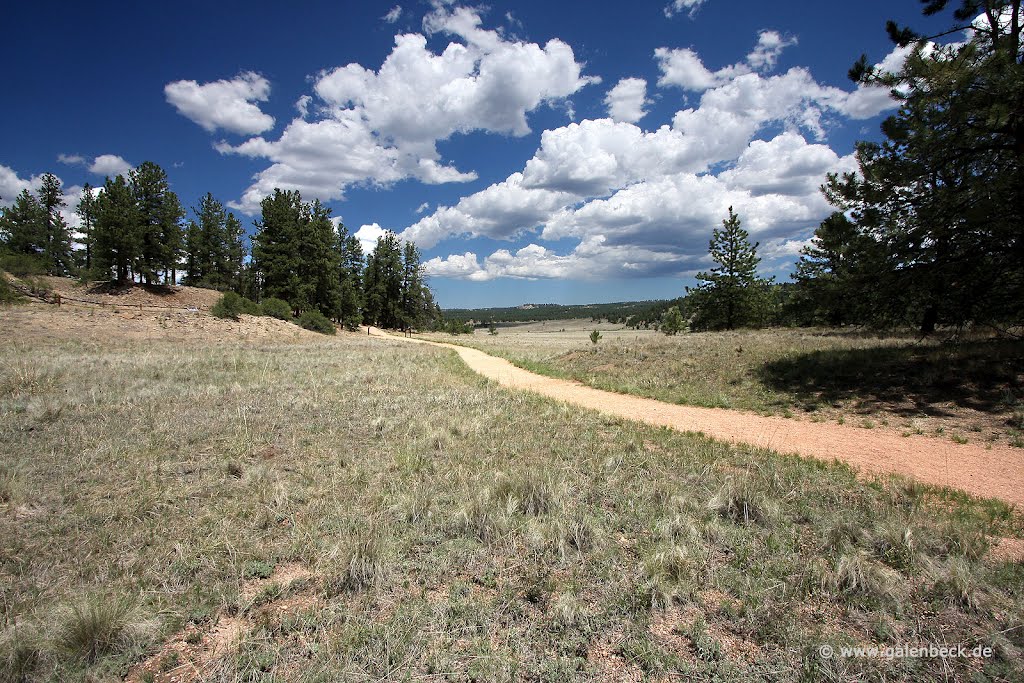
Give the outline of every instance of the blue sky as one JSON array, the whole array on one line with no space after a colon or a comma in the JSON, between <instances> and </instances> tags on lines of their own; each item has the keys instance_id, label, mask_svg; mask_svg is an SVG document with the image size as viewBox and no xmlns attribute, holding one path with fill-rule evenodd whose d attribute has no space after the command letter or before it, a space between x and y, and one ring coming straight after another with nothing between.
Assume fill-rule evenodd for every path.
<instances>
[{"instance_id":1,"label":"blue sky","mask_svg":"<svg viewBox=\"0 0 1024 683\"><path fill-rule=\"evenodd\" d=\"M437 298L444 307L511 305L527 302L576 303L674 297L705 267L710 233L732 204L761 247L763 272L785 278L802 243L830 210L816 189L827 171L851 169L854 140L878 138L878 124L894 107L885 93L856 87L845 74L862 51L876 62L898 67L901 56L884 37L884 22L891 17L923 30L942 28L944 19L922 19L916 2L807 3L664 0L657 2L493 2L483 5L393 0L389 2L215 3L20 3L6 10L4 105L0 110L0 196L5 204L47 170L62 178L71 204L82 186L149 159L162 165L186 206L209 190L252 224L261 197L277 185L320 198L369 244L382 229L393 230L420 244Z\"/></svg>"}]
</instances>

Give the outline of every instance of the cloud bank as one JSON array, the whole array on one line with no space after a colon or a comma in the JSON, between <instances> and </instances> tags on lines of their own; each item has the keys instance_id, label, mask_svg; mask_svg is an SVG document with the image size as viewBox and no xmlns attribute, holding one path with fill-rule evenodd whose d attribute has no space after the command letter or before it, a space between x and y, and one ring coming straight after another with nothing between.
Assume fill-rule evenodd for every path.
<instances>
[{"instance_id":1,"label":"cloud bank","mask_svg":"<svg viewBox=\"0 0 1024 683\"><path fill-rule=\"evenodd\" d=\"M622 116L583 121L543 132L539 148L521 171L416 221L401 234L427 249L451 238L482 237L499 240L528 238L536 241L515 251L500 249L482 258L471 250L429 260L426 269L434 276L480 281L498 278L601 278L691 274L706 257L709 234L733 205L766 258L792 261L810 230L832 210L818 190L827 173L855 170L853 155L839 156L825 142L827 130L834 122L870 118L896 106L887 90L862 86L850 91L818 83L806 68L795 67L779 74L770 74L782 50L796 41L773 31L762 31L745 59L712 72L692 50L660 48L653 53L661 75L657 83L669 95L673 90L700 93L699 104L678 110L669 125L647 131ZM572 239L577 246L562 255L537 242L557 243ZM906 54L896 50L882 64L897 68ZM783 129L765 140L757 137L773 127ZM611 111L611 91L606 101Z\"/></svg>"}]
</instances>

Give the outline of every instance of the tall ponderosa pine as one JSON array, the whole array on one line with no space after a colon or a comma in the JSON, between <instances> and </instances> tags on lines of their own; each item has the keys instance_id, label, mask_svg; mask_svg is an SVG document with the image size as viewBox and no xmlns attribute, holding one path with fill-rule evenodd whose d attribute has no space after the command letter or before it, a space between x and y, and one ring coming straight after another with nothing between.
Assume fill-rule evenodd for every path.
<instances>
[{"instance_id":1,"label":"tall ponderosa pine","mask_svg":"<svg viewBox=\"0 0 1024 683\"><path fill-rule=\"evenodd\" d=\"M246 251L245 244L245 230L240 220L233 213L228 212L225 222L224 238L225 242L225 257L221 264L220 275L226 289L230 289L240 293L244 289L243 275L245 264Z\"/></svg>"},{"instance_id":2,"label":"tall ponderosa pine","mask_svg":"<svg viewBox=\"0 0 1024 683\"><path fill-rule=\"evenodd\" d=\"M708 272L697 273L696 279L702 282L692 292L699 309L693 323L696 329L719 328L732 329L752 322L757 312L757 305L765 283L757 277L756 270L761 259L756 255L757 243L751 244L748 233L742 228L738 215L729 207L729 217L722 221L724 227L714 229L709 245L710 255L717 265Z\"/></svg>"},{"instance_id":3,"label":"tall ponderosa pine","mask_svg":"<svg viewBox=\"0 0 1024 683\"><path fill-rule=\"evenodd\" d=\"M181 227L180 222L184 214L178 196L170 190L166 172L158 165L147 160L129 173L129 180L136 205L136 215L139 222L137 233L139 251L135 260L136 274L148 284L156 283L162 276L165 280L171 280L176 270L182 247Z\"/></svg>"},{"instance_id":4,"label":"tall ponderosa pine","mask_svg":"<svg viewBox=\"0 0 1024 683\"><path fill-rule=\"evenodd\" d=\"M362 321L363 295L363 277L364 259L361 245L359 241L343 224L339 223L338 228L338 238L342 253L339 274L339 289L340 305L338 319L347 329L355 330Z\"/></svg>"},{"instance_id":5,"label":"tall ponderosa pine","mask_svg":"<svg viewBox=\"0 0 1024 683\"><path fill-rule=\"evenodd\" d=\"M42 176L40 188L38 192L40 213L42 224L40 230L42 239L41 254L47 270L50 274L62 276L70 273L73 269L72 241L69 228L61 213L61 209L66 206L60 180L53 174L47 173Z\"/></svg>"},{"instance_id":6,"label":"tall ponderosa pine","mask_svg":"<svg viewBox=\"0 0 1024 683\"><path fill-rule=\"evenodd\" d=\"M321 204L319 200L315 200L305 207L303 238L300 248L304 269L302 304L298 310L316 309L328 318L339 320L341 309L340 282L337 276L342 264L342 248L335 225L330 216L331 210Z\"/></svg>"},{"instance_id":7,"label":"tall ponderosa pine","mask_svg":"<svg viewBox=\"0 0 1024 683\"><path fill-rule=\"evenodd\" d=\"M403 248L403 275L401 313L401 325L403 329L422 327L424 322L434 317L434 303L431 291L425 284L419 250L414 243L406 241Z\"/></svg>"},{"instance_id":8,"label":"tall ponderosa pine","mask_svg":"<svg viewBox=\"0 0 1024 683\"><path fill-rule=\"evenodd\" d=\"M93 237L93 269L96 276L104 279L111 278L119 284L125 284L131 280L133 264L140 250L139 221L137 208L132 190L121 174L113 179L107 178L103 190L96 202L96 220Z\"/></svg>"},{"instance_id":9,"label":"tall ponderosa pine","mask_svg":"<svg viewBox=\"0 0 1024 683\"><path fill-rule=\"evenodd\" d=\"M803 248L792 277L796 282L789 307L794 311L796 319L805 324L823 323L835 326L859 322L882 304L869 294L874 290L878 269L872 265L880 258L877 244L861 235L857 226L841 213L835 212L824 220L816 230L810 244Z\"/></svg>"},{"instance_id":10,"label":"tall ponderosa pine","mask_svg":"<svg viewBox=\"0 0 1024 683\"><path fill-rule=\"evenodd\" d=\"M328 208L316 200L310 203L304 203L299 192L278 190L262 201L262 215L253 238L253 259L259 274L262 296L279 298L289 302L297 315L307 310L317 310L328 318L339 320L342 314L341 282L339 276L343 261L343 247Z\"/></svg>"},{"instance_id":11,"label":"tall ponderosa pine","mask_svg":"<svg viewBox=\"0 0 1024 683\"><path fill-rule=\"evenodd\" d=\"M244 230L239 220L231 213L212 194L207 193L193 211L195 218L189 222L185 235L185 257L186 269L185 282L190 285L216 289L241 291L242 283L242 273L245 255Z\"/></svg>"},{"instance_id":12,"label":"tall ponderosa pine","mask_svg":"<svg viewBox=\"0 0 1024 683\"><path fill-rule=\"evenodd\" d=\"M379 238L373 251L367 259L367 265L364 277L365 298L364 319L367 324L393 329L402 327L402 297L404 274L403 256L399 238L393 232L388 232Z\"/></svg>"},{"instance_id":13,"label":"tall ponderosa pine","mask_svg":"<svg viewBox=\"0 0 1024 683\"><path fill-rule=\"evenodd\" d=\"M0 219L0 238L5 249L12 254L27 255L34 257L40 256L45 238L42 232L43 218L43 212L35 196L27 190L23 190L15 199L12 205L3 209Z\"/></svg>"},{"instance_id":14,"label":"tall ponderosa pine","mask_svg":"<svg viewBox=\"0 0 1024 683\"><path fill-rule=\"evenodd\" d=\"M40 187L35 197L27 189L19 193L12 205L4 209L0 218L0 238L6 251L15 254L31 257L33 264L41 270L53 275L65 276L74 270L71 232L60 210L66 206L60 180L51 173L42 175Z\"/></svg>"},{"instance_id":15,"label":"tall ponderosa pine","mask_svg":"<svg viewBox=\"0 0 1024 683\"><path fill-rule=\"evenodd\" d=\"M378 239L374 250L367 259L364 277L364 321L368 324L388 328L407 329L420 326L439 315L431 291L424 281L419 252L415 245L410 242L403 243L394 233L389 232Z\"/></svg>"},{"instance_id":16,"label":"tall ponderosa pine","mask_svg":"<svg viewBox=\"0 0 1024 683\"><path fill-rule=\"evenodd\" d=\"M97 205L97 199L90 184L86 183L83 188L80 200L76 210L80 220L79 231L82 236L80 240L84 247L84 255L81 264L88 273L92 271L92 252L93 230L96 221Z\"/></svg>"},{"instance_id":17,"label":"tall ponderosa pine","mask_svg":"<svg viewBox=\"0 0 1024 683\"><path fill-rule=\"evenodd\" d=\"M303 212L300 192L275 189L274 194L264 198L261 203L261 219L256 222L256 232L253 238L252 256L260 275L262 297L280 298L295 305L299 298L302 273L302 261L299 249L300 226Z\"/></svg>"},{"instance_id":18,"label":"tall ponderosa pine","mask_svg":"<svg viewBox=\"0 0 1024 683\"><path fill-rule=\"evenodd\" d=\"M851 71L851 79L891 87L901 102L900 110L882 125L887 139L881 144L859 143L857 150L859 173L829 177L825 194L835 206L850 213L863 235L877 244L886 257L878 262L874 288L883 320L913 323L927 334L941 324L960 325L971 322L1017 324L1024 320L1024 108L1024 62L1020 0L964 0L954 14L961 30L972 24L968 40L940 46L890 21L887 30L896 44L916 46L899 73L881 73L869 67L865 56ZM927 0L924 14L937 14L947 8L947 0Z\"/></svg>"}]
</instances>

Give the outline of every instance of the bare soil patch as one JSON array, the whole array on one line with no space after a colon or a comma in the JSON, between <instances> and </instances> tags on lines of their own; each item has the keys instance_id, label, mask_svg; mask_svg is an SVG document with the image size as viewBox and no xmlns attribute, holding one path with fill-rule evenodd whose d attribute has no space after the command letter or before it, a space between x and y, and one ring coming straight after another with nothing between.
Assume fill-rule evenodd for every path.
<instances>
[{"instance_id":1,"label":"bare soil patch","mask_svg":"<svg viewBox=\"0 0 1024 683\"><path fill-rule=\"evenodd\" d=\"M999 538L995 540L989 552L990 557L998 561L1024 562L1024 539L1014 538Z\"/></svg>"},{"instance_id":2,"label":"bare soil patch","mask_svg":"<svg viewBox=\"0 0 1024 683\"><path fill-rule=\"evenodd\" d=\"M218 301L222 294L214 290L177 285L173 286L161 285L143 285L132 283L124 285L117 285L105 282L81 283L73 279L47 276L36 278L55 294L60 295L63 305L72 305L79 304L118 307L168 308L208 310Z\"/></svg>"},{"instance_id":3,"label":"bare soil patch","mask_svg":"<svg viewBox=\"0 0 1024 683\"><path fill-rule=\"evenodd\" d=\"M209 625L190 624L169 639L155 654L133 667L125 678L126 683L141 683L146 680L155 683L180 683L208 680L218 660L233 650L241 639L254 628L256 618L273 619L314 606L318 599L309 585L300 591L288 594L288 590L295 582L312 578L312 573L301 564L289 563L277 566L269 578L246 581L240 592L240 600L244 603L251 602L270 586L279 586L285 594L279 598L259 605L257 609L240 614L219 613Z\"/></svg>"},{"instance_id":4,"label":"bare soil patch","mask_svg":"<svg viewBox=\"0 0 1024 683\"><path fill-rule=\"evenodd\" d=\"M270 317L242 315L238 321L217 318L204 312L174 309L161 311L147 308L98 306L87 308L38 303L32 303L0 310L0 338L35 345L61 342L70 340L84 342L152 341L164 340L221 344L248 341L260 342L273 341L303 343L322 341L324 337L293 324Z\"/></svg>"}]
</instances>

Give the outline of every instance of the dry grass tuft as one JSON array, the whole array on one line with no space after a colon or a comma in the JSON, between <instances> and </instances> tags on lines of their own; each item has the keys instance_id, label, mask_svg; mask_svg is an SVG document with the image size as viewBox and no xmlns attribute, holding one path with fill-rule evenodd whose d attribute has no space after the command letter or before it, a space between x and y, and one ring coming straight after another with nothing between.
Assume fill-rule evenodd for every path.
<instances>
[{"instance_id":1,"label":"dry grass tuft","mask_svg":"<svg viewBox=\"0 0 1024 683\"><path fill-rule=\"evenodd\" d=\"M505 506L509 512L535 516L547 513L557 505L557 488L550 478L540 473L528 472L510 477L506 476L500 477L491 494L494 501Z\"/></svg>"},{"instance_id":2,"label":"dry grass tuft","mask_svg":"<svg viewBox=\"0 0 1024 683\"><path fill-rule=\"evenodd\" d=\"M44 646L40 634L31 626L18 625L9 628L0 635L0 682L7 683L24 683L33 679L34 674L40 667L44 658Z\"/></svg>"},{"instance_id":3,"label":"dry grass tuft","mask_svg":"<svg viewBox=\"0 0 1024 683\"><path fill-rule=\"evenodd\" d=\"M933 581L932 589L935 594L951 604L970 610L978 610L983 595L975 569L967 558L961 556L950 558L946 563L933 566L929 573Z\"/></svg>"},{"instance_id":4,"label":"dry grass tuft","mask_svg":"<svg viewBox=\"0 0 1024 683\"><path fill-rule=\"evenodd\" d=\"M386 560L385 549L382 537L387 533L381 529L372 529L358 534L345 546L339 549L329 561L331 569L327 570L326 591L330 597L343 592L358 592L378 587L383 581L386 571Z\"/></svg>"},{"instance_id":5,"label":"dry grass tuft","mask_svg":"<svg viewBox=\"0 0 1024 683\"><path fill-rule=\"evenodd\" d=\"M737 523L746 524L768 522L769 514L767 498L759 482L748 475L739 477L729 476L715 496L708 501L708 508L723 517Z\"/></svg>"},{"instance_id":6,"label":"dry grass tuft","mask_svg":"<svg viewBox=\"0 0 1024 683\"><path fill-rule=\"evenodd\" d=\"M902 591L905 580L897 573L873 560L866 551L860 550L842 555L836 564L831 581L834 588L848 595L866 597L881 600L890 600L896 598Z\"/></svg>"},{"instance_id":7,"label":"dry grass tuft","mask_svg":"<svg viewBox=\"0 0 1024 683\"><path fill-rule=\"evenodd\" d=\"M60 618L55 635L55 642L59 650L72 657L88 662L94 662L107 654L126 651L137 645L144 635L148 625L140 616L136 603L127 597L94 594L74 603L65 609Z\"/></svg>"},{"instance_id":8,"label":"dry grass tuft","mask_svg":"<svg viewBox=\"0 0 1024 683\"><path fill-rule=\"evenodd\" d=\"M687 548L674 544L657 548L651 553L643 564L643 573L646 581L645 585L653 608L666 608L678 600L691 599L695 596L697 588L696 580L697 574L697 565Z\"/></svg>"}]
</instances>

